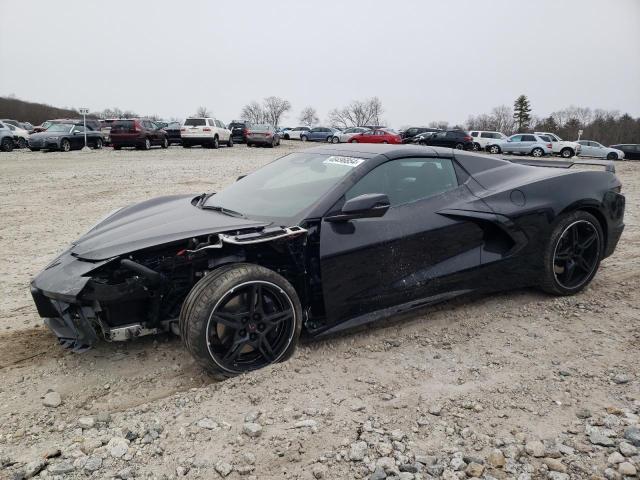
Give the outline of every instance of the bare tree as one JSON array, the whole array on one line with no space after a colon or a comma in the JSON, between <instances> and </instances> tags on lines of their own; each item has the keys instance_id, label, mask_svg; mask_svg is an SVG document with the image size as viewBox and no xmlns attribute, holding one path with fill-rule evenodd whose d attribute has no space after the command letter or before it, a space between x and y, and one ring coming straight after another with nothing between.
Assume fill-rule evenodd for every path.
<instances>
[{"instance_id":1,"label":"bare tree","mask_svg":"<svg viewBox=\"0 0 640 480\"><path fill-rule=\"evenodd\" d=\"M380 125L382 122L381 116L383 112L382 104L378 97L374 97L364 100L354 100L347 106L341 109L334 109L329 112L329 123L333 126L344 128L355 126Z\"/></svg>"},{"instance_id":2,"label":"bare tree","mask_svg":"<svg viewBox=\"0 0 640 480\"><path fill-rule=\"evenodd\" d=\"M492 109L491 113L492 125L491 130L502 132L508 135L514 132L515 124L513 116L513 111L510 106L505 105L501 105Z\"/></svg>"},{"instance_id":3,"label":"bare tree","mask_svg":"<svg viewBox=\"0 0 640 480\"><path fill-rule=\"evenodd\" d=\"M271 96L264 99L263 106L264 117L267 122L275 127L278 127L280 120L286 112L291 111L291 103L287 100L275 96Z\"/></svg>"},{"instance_id":4,"label":"bare tree","mask_svg":"<svg viewBox=\"0 0 640 480\"><path fill-rule=\"evenodd\" d=\"M309 106L304 108L301 112L299 118L299 122L303 125L310 127L320 122L316 110L312 107Z\"/></svg>"},{"instance_id":5,"label":"bare tree","mask_svg":"<svg viewBox=\"0 0 640 480\"><path fill-rule=\"evenodd\" d=\"M445 130L449 128L449 122L447 121L433 121L428 124L428 127L432 128L436 128L440 129Z\"/></svg>"},{"instance_id":6,"label":"bare tree","mask_svg":"<svg viewBox=\"0 0 640 480\"><path fill-rule=\"evenodd\" d=\"M198 117L202 117L207 118L205 117L210 117L211 115L210 111L205 107L204 106L200 106L197 110L195 116Z\"/></svg>"},{"instance_id":7,"label":"bare tree","mask_svg":"<svg viewBox=\"0 0 640 480\"><path fill-rule=\"evenodd\" d=\"M261 105L257 101L253 101L248 104L244 106L241 112L241 118L248 122L253 123L259 124L265 122L265 113Z\"/></svg>"}]
</instances>

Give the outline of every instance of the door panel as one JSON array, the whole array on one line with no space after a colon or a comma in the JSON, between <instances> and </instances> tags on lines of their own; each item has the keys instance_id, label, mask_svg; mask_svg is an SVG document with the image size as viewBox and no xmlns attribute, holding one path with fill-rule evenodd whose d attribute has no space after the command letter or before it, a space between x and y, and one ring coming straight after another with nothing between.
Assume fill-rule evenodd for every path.
<instances>
[{"instance_id":1,"label":"door panel","mask_svg":"<svg viewBox=\"0 0 640 480\"><path fill-rule=\"evenodd\" d=\"M359 219L343 223L322 222L321 229L320 252L321 270L326 311L328 324L334 324L381 309L439 294L445 278L463 270L479 267L483 232L477 224L469 220L440 215L436 212L450 206L477 200L464 185L435 196L411 203L390 208L384 216L379 218ZM474 284L470 274L468 284ZM456 288L466 288L460 283Z\"/></svg>"}]
</instances>

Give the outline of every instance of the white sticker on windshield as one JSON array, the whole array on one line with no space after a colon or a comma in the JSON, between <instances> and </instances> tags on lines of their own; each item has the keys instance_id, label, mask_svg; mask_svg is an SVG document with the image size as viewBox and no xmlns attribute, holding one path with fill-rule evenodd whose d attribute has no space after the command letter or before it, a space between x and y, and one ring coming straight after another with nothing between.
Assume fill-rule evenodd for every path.
<instances>
[{"instance_id":1,"label":"white sticker on windshield","mask_svg":"<svg viewBox=\"0 0 640 480\"><path fill-rule=\"evenodd\" d=\"M322 162L325 164L334 164L348 166L353 168L358 166L365 161L361 158L350 157L344 156L330 156Z\"/></svg>"}]
</instances>

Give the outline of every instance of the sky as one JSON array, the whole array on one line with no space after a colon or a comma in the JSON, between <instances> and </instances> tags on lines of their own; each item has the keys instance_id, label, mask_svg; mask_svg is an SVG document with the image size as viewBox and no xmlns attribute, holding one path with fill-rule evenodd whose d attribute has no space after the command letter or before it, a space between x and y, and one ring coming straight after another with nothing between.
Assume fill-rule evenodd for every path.
<instances>
[{"instance_id":1,"label":"sky","mask_svg":"<svg viewBox=\"0 0 640 480\"><path fill-rule=\"evenodd\" d=\"M293 108L281 124L295 126L300 110L311 105L324 122L329 111L353 100L379 96L384 108L383 117L389 126L423 125L442 119L454 124L503 104L512 105L517 95L527 94L537 117L571 105L618 110L640 117L640 0L468 0L364 1L248 0L236 1L92 0L33 0L22 2L0 0L0 94L62 107L86 107L93 111L114 107L166 118L192 116L201 104L225 123L237 118L246 103L273 95L289 99ZM20 9L20 20L8 12Z\"/></svg>"}]
</instances>

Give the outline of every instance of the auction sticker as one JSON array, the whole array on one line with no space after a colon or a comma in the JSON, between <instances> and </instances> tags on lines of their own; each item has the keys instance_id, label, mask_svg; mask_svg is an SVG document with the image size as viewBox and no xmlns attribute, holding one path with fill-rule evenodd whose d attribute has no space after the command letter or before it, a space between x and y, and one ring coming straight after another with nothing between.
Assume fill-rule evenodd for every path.
<instances>
[{"instance_id":1,"label":"auction sticker","mask_svg":"<svg viewBox=\"0 0 640 480\"><path fill-rule=\"evenodd\" d=\"M364 159L360 158L343 156L330 156L322 162L325 164L333 164L342 165L350 167L356 167L363 163Z\"/></svg>"}]
</instances>

